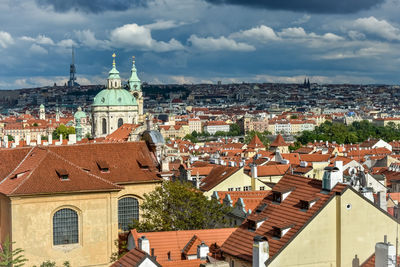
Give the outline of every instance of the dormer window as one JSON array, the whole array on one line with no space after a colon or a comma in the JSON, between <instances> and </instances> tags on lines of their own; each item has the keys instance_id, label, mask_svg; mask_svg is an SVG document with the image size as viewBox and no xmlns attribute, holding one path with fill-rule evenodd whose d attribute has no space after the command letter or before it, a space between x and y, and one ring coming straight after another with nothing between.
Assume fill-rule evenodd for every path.
<instances>
[{"instance_id":1,"label":"dormer window","mask_svg":"<svg viewBox=\"0 0 400 267\"><path fill-rule=\"evenodd\" d=\"M318 197L311 196L313 197L305 198L300 200L300 210L304 211L308 211L319 199Z\"/></svg>"},{"instance_id":2,"label":"dormer window","mask_svg":"<svg viewBox=\"0 0 400 267\"><path fill-rule=\"evenodd\" d=\"M260 204L262 205L257 206L257 208L255 210L256 214L258 214L262 212L267 206L267 204L265 203Z\"/></svg>"},{"instance_id":3,"label":"dormer window","mask_svg":"<svg viewBox=\"0 0 400 267\"><path fill-rule=\"evenodd\" d=\"M274 234L273 233L274 238L280 239L281 238L292 228L294 227L294 225L293 223L286 222L279 224L280 225L273 226Z\"/></svg>"},{"instance_id":4,"label":"dormer window","mask_svg":"<svg viewBox=\"0 0 400 267\"><path fill-rule=\"evenodd\" d=\"M268 218L267 216L263 216L265 217L256 218L258 219L254 218L248 219L248 230L253 232L257 230Z\"/></svg>"},{"instance_id":5,"label":"dormer window","mask_svg":"<svg viewBox=\"0 0 400 267\"><path fill-rule=\"evenodd\" d=\"M274 186L272 193L273 193L272 198L273 198L273 202L276 204L282 203L287 196L296 188L294 187L283 187L275 188Z\"/></svg>"},{"instance_id":6,"label":"dormer window","mask_svg":"<svg viewBox=\"0 0 400 267\"><path fill-rule=\"evenodd\" d=\"M147 160L142 159L138 159L137 162L140 168L143 169L147 169L149 168L149 164L145 161Z\"/></svg>"},{"instance_id":7,"label":"dormer window","mask_svg":"<svg viewBox=\"0 0 400 267\"><path fill-rule=\"evenodd\" d=\"M56 172L58 176L61 180L69 180L69 174L67 170L63 169L56 169Z\"/></svg>"},{"instance_id":8,"label":"dormer window","mask_svg":"<svg viewBox=\"0 0 400 267\"><path fill-rule=\"evenodd\" d=\"M110 170L108 163L106 161L102 160L99 160L96 162L101 172L109 172L109 168Z\"/></svg>"}]
</instances>

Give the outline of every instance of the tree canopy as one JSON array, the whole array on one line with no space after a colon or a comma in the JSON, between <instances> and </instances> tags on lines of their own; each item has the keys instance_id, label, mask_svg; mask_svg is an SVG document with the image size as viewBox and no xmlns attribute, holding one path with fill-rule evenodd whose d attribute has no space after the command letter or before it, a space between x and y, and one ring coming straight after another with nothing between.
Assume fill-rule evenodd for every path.
<instances>
[{"instance_id":1,"label":"tree canopy","mask_svg":"<svg viewBox=\"0 0 400 267\"><path fill-rule=\"evenodd\" d=\"M334 123L327 121L317 127L312 131L305 131L296 139L303 144L306 144L315 140L329 141L330 142L335 141L340 144L359 143L371 138L378 139L382 139L388 142L395 140L400 140L400 128L393 123L386 126L378 126L365 120L364 121L354 122L348 126L342 123Z\"/></svg>"},{"instance_id":2,"label":"tree canopy","mask_svg":"<svg viewBox=\"0 0 400 267\"><path fill-rule=\"evenodd\" d=\"M23 253L25 251L20 248L14 248L13 250L12 245L16 242L10 242L8 235L5 240L1 245L0 250L0 266L12 267L22 267L27 260L24 256Z\"/></svg>"},{"instance_id":3,"label":"tree canopy","mask_svg":"<svg viewBox=\"0 0 400 267\"><path fill-rule=\"evenodd\" d=\"M135 221L131 227L139 230L137 231L165 231L180 230L207 229L228 226L228 221L223 217L232 209L224 205L220 204L217 200L213 199L209 200L202 192L196 189L189 183L182 183L179 181L167 181L153 191L144 195L144 200L141 206L140 205L142 221Z\"/></svg>"},{"instance_id":4,"label":"tree canopy","mask_svg":"<svg viewBox=\"0 0 400 267\"><path fill-rule=\"evenodd\" d=\"M69 134L75 134L75 128L71 126L72 127L68 127L62 124L61 124L54 130L53 135L53 139L58 139L60 138L60 134L62 134L63 139L68 139Z\"/></svg>"}]
</instances>

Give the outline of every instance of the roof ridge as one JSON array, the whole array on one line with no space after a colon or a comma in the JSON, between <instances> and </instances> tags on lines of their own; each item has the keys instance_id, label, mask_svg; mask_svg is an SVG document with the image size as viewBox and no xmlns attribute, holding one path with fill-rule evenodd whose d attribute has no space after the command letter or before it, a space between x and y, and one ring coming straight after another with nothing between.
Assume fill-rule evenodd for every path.
<instances>
[{"instance_id":1,"label":"roof ridge","mask_svg":"<svg viewBox=\"0 0 400 267\"><path fill-rule=\"evenodd\" d=\"M23 159L9 174L1 181L0 182L1 185L5 180L7 180L8 177L9 179L9 176L17 170L28 157L28 156L32 151L35 147L32 147L28 152Z\"/></svg>"},{"instance_id":2,"label":"roof ridge","mask_svg":"<svg viewBox=\"0 0 400 267\"><path fill-rule=\"evenodd\" d=\"M48 151L49 150L43 149L43 150L47 152L46 153L40 160L36 166L32 169L26 178L22 181L9 193L11 195L12 194L18 189L30 178L32 174L39 166L46 157L48 155L46 155Z\"/></svg>"},{"instance_id":3,"label":"roof ridge","mask_svg":"<svg viewBox=\"0 0 400 267\"><path fill-rule=\"evenodd\" d=\"M109 181L108 180L96 175L89 172L84 171L82 167L68 160L63 157L52 151L48 151L53 154L57 157L69 164L78 169L82 172L89 175L89 176L93 176L93 177L102 181L110 184L114 186L122 189L123 187L113 183Z\"/></svg>"}]
</instances>

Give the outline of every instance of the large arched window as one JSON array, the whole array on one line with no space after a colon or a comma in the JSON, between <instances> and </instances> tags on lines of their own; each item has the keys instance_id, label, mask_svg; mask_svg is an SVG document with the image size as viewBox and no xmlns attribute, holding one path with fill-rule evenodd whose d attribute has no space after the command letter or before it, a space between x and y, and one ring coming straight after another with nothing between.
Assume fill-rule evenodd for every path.
<instances>
[{"instance_id":1,"label":"large arched window","mask_svg":"<svg viewBox=\"0 0 400 267\"><path fill-rule=\"evenodd\" d=\"M118 201L118 220L119 228L123 230L129 230L129 225L133 224L133 219L138 220L139 218L139 204L137 199L133 197L124 197Z\"/></svg>"},{"instance_id":2,"label":"large arched window","mask_svg":"<svg viewBox=\"0 0 400 267\"><path fill-rule=\"evenodd\" d=\"M120 118L118 120L118 128L120 128L123 124L123 120L124 119Z\"/></svg>"},{"instance_id":3,"label":"large arched window","mask_svg":"<svg viewBox=\"0 0 400 267\"><path fill-rule=\"evenodd\" d=\"M56 245L71 244L79 243L78 216L77 212L73 210L68 208L64 208L57 211L53 216L53 244Z\"/></svg>"},{"instance_id":4,"label":"large arched window","mask_svg":"<svg viewBox=\"0 0 400 267\"><path fill-rule=\"evenodd\" d=\"M103 134L107 134L107 122L105 118L103 118L102 121L102 132Z\"/></svg>"}]
</instances>

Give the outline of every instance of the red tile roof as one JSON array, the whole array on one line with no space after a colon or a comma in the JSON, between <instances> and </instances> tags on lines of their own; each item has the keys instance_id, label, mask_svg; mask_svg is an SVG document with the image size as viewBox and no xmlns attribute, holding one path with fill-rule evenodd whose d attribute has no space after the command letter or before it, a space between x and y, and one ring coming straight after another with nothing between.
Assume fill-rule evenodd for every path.
<instances>
[{"instance_id":1,"label":"red tile roof","mask_svg":"<svg viewBox=\"0 0 400 267\"><path fill-rule=\"evenodd\" d=\"M256 148L260 149L265 148L264 144L261 141L257 135L256 133L250 142L247 147L250 149L258 149Z\"/></svg>"},{"instance_id":2,"label":"red tile roof","mask_svg":"<svg viewBox=\"0 0 400 267\"><path fill-rule=\"evenodd\" d=\"M234 167L222 166L219 165L212 169L212 170L208 176L201 180L200 187L200 189L204 191L208 191L210 190L229 177L239 170L239 168L238 167Z\"/></svg>"},{"instance_id":3,"label":"red tile roof","mask_svg":"<svg viewBox=\"0 0 400 267\"><path fill-rule=\"evenodd\" d=\"M301 161L312 162L328 162L331 156L330 154L300 154L300 159Z\"/></svg>"},{"instance_id":4,"label":"red tile roof","mask_svg":"<svg viewBox=\"0 0 400 267\"><path fill-rule=\"evenodd\" d=\"M348 186L344 184L337 184L332 191L327 194L321 193L322 181L314 179L311 179L300 176L286 174L275 186L268 196L260 202L260 206L266 203L266 206L260 213L254 212L244 222L225 242L222 247L223 252L250 262L252 261L252 252L253 238L257 235L268 237L270 258L273 259L287 243L291 241L302 227L312 220L313 216L338 192L343 192ZM293 224L292 228L281 238L272 238L274 234L274 228L280 226L283 222ZM313 206L307 211L301 211L299 205L300 201L309 197L314 196L319 198ZM292 190L288 196L279 204L273 203L273 193L276 189L283 191ZM267 217L267 218L257 230L253 231L249 230L250 219L255 221Z\"/></svg>"},{"instance_id":5,"label":"red tile roof","mask_svg":"<svg viewBox=\"0 0 400 267\"><path fill-rule=\"evenodd\" d=\"M169 262L168 257L168 253L169 251L171 261L178 261L179 264L173 266L181 266L182 252L191 240L195 236L209 247L215 243L220 247L236 228L221 228L219 229L186 230L175 231L153 232L137 233L136 229L131 230L131 234L137 244L137 239L142 236L145 236L149 241L151 249L154 249L154 254L157 258L157 260L162 266L166 266L165 264Z\"/></svg>"},{"instance_id":6,"label":"red tile roof","mask_svg":"<svg viewBox=\"0 0 400 267\"><path fill-rule=\"evenodd\" d=\"M283 165L285 164L273 164L275 165L271 165L257 166L257 173L258 177L273 176L279 176L283 175L289 170L290 166L289 164Z\"/></svg>"},{"instance_id":7,"label":"red tile roof","mask_svg":"<svg viewBox=\"0 0 400 267\"><path fill-rule=\"evenodd\" d=\"M109 135L105 137L105 141L116 142L124 142L128 141L129 136L131 132L140 126L139 124L131 124L125 123L127 124L124 124L112 133Z\"/></svg>"},{"instance_id":8,"label":"red tile roof","mask_svg":"<svg viewBox=\"0 0 400 267\"><path fill-rule=\"evenodd\" d=\"M255 191L219 191L217 192L220 202L223 203L223 200L228 193L231 198L233 207L236 203L241 197L245 205L245 209L247 213L248 210L254 211L262 199L263 199L268 195L270 191L268 190L263 190L257 191L259 190Z\"/></svg>"},{"instance_id":9,"label":"red tile roof","mask_svg":"<svg viewBox=\"0 0 400 267\"><path fill-rule=\"evenodd\" d=\"M278 134L278 135L274 141L270 144L270 147L274 147L289 146L289 144L287 144L281 134Z\"/></svg>"},{"instance_id":10,"label":"red tile roof","mask_svg":"<svg viewBox=\"0 0 400 267\"><path fill-rule=\"evenodd\" d=\"M153 259L145 252L137 248L134 248L128 252L117 261L113 263L110 267L136 267L140 265L146 258L149 258L155 264L161 267L161 265L156 262L155 259Z\"/></svg>"},{"instance_id":11,"label":"red tile roof","mask_svg":"<svg viewBox=\"0 0 400 267\"><path fill-rule=\"evenodd\" d=\"M121 190L120 184L140 182L160 182L154 159L144 142L133 142L117 144L92 144L46 147L23 148L0 150L0 157L8 160L6 165L0 161L0 192L7 195L16 195L69 192L100 191Z\"/></svg>"}]
</instances>

